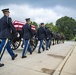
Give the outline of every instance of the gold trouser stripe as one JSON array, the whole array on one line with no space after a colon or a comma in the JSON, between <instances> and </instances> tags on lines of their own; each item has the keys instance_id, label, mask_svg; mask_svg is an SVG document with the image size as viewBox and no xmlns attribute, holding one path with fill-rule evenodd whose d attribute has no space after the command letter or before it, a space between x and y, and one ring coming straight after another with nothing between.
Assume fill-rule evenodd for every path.
<instances>
[{"instance_id":1,"label":"gold trouser stripe","mask_svg":"<svg viewBox=\"0 0 76 75\"><path fill-rule=\"evenodd\" d=\"M4 50L4 49L8 42L8 38L7 38L3 47L0 55L0 58L2 54Z\"/></svg>"}]
</instances>

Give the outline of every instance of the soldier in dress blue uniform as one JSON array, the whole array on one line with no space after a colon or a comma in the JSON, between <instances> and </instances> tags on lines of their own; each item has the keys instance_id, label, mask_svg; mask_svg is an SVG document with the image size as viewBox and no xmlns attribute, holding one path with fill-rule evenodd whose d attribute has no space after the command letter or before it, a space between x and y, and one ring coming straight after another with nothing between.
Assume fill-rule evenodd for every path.
<instances>
[{"instance_id":1,"label":"soldier in dress blue uniform","mask_svg":"<svg viewBox=\"0 0 76 75\"><path fill-rule=\"evenodd\" d=\"M25 55L27 51L28 48L29 51L31 55L32 53L32 52L29 42L32 37L33 33L33 31L32 31L30 23L31 23L30 20L30 18L27 18L26 21L27 23L23 26L22 31L22 33L24 41L24 45L25 45L24 49L22 53L22 58L26 58L28 56Z\"/></svg>"},{"instance_id":2,"label":"soldier in dress blue uniform","mask_svg":"<svg viewBox=\"0 0 76 75\"><path fill-rule=\"evenodd\" d=\"M0 63L0 67L3 67L5 65L2 63ZM0 40L0 45L1 43L1 38Z\"/></svg>"},{"instance_id":3,"label":"soldier in dress blue uniform","mask_svg":"<svg viewBox=\"0 0 76 75\"><path fill-rule=\"evenodd\" d=\"M46 27L46 50L48 50L50 48L52 36L53 36L52 31L51 32L50 27Z\"/></svg>"},{"instance_id":4,"label":"soldier in dress blue uniform","mask_svg":"<svg viewBox=\"0 0 76 75\"><path fill-rule=\"evenodd\" d=\"M13 61L17 56L17 54L15 54L12 50L10 46L10 41L12 37L11 34L11 29L13 33L14 32L15 35L17 35L17 33L13 25L12 26L12 21L10 17L9 16L9 12L10 14L9 9L4 9L2 10L4 15L0 20L0 38L2 41L0 45L0 61L4 53L5 49L7 49L8 53L9 53Z\"/></svg>"},{"instance_id":5,"label":"soldier in dress blue uniform","mask_svg":"<svg viewBox=\"0 0 76 75\"><path fill-rule=\"evenodd\" d=\"M40 26L37 31L37 37L40 42L39 48L38 49L38 53L41 53L40 49L42 48L44 52L45 49L43 45L43 41L45 37L46 32L45 31L44 27L44 23L41 23Z\"/></svg>"}]
</instances>

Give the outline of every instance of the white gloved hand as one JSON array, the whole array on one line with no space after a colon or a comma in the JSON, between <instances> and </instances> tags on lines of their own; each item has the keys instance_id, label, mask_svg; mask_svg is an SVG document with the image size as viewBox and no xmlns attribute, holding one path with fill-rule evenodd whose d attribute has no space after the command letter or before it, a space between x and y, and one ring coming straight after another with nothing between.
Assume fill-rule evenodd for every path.
<instances>
[{"instance_id":1,"label":"white gloved hand","mask_svg":"<svg viewBox=\"0 0 76 75\"><path fill-rule=\"evenodd\" d=\"M20 37L20 34L18 32L17 37Z\"/></svg>"}]
</instances>

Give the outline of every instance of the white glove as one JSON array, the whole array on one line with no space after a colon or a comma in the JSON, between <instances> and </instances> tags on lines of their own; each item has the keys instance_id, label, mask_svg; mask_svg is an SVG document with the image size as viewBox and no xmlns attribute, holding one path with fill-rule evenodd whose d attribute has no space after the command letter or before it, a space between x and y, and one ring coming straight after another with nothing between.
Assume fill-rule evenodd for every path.
<instances>
[{"instance_id":1,"label":"white glove","mask_svg":"<svg viewBox=\"0 0 76 75\"><path fill-rule=\"evenodd\" d=\"M20 37L20 34L18 32L17 37Z\"/></svg>"}]
</instances>

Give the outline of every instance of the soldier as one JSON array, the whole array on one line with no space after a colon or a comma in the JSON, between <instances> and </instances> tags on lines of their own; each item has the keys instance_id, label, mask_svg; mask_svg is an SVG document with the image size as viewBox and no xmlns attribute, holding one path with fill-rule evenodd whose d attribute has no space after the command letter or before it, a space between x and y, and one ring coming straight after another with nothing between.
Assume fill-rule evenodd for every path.
<instances>
[{"instance_id":1,"label":"soldier","mask_svg":"<svg viewBox=\"0 0 76 75\"><path fill-rule=\"evenodd\" d=\"M30 20L30 18L27 18L26 20L26 24L24 25L22 29L22 33L24 41L24 45L25 45L24 49L22 53L22 58L26 58L28 56L23 55L26 54L27 50L28 49L31 55L32 53L32 52L29 42L32 37L33 33L33 31L32 31L30 23L31 23Z\"/></svg>"},{"instance_id":2,"label":"soldier","mask_svg":"<svg viewBox=\"0 0 76 75\"><path fill-rule=\"evenodd\" d=\"M11 29L13 33L14 32L15 35L17 35L17 33L13 25L12 26L12 21L10 17L9 16L9 12L10 14L9 9L4 9L2 10L4 15L0 20L0 31L1 29L0 34L0 38L2 41L0 45L0 61L4 53L4 52L6 48L8 52L12 58L13 61L17 56L17 54L15 54L12 50L10 46L10 41L12 37L11 36ZM1 65L2 65L2 64L1 63Z\"/></svg>"},{"instance_id":3,"label":"soldier","mask_svg":"<svg viewBox=\"0 0 76 75\"><path fill-rule=\"evenodd\" d=\"M0 67L3 67L5 65L2 63L0 63ZM0 45L1 43L1 38L0 40Z\"/></svg>"},{"instance_id":4,"label":"soldier","mask_svg":"<svg viewBox=\"0 0 76 75\"><path fill-rule=\"evenodd\" d=\"M53 36L52 31L51 32L50 27L46 27L46 50L48 50L50 48L52 36Z\"/></svg>"},{"instance_id":5,"label":"soldier","mask_svg":"<svg viewBox=\"0 0 76 75\"><path fill-rule=\"evenodd\" d=\"M0 67L3 67L5 65L2 63L0 63ZM0 40L0 45L1 43L1 38ZM0 29L0 31L1 31L1 30Z\"/></svg>"},{"instance_id":6,"label":"soldier","mask_svg":"<svg viewBox=\"0 0 76 75\"><path fill-rule=\"evenodd\" d=\"M41 52L40 50L42 46L43 52L45 49L43 45L43 41L45 37L46 31L45 33L44 24L45 23L41 23L39 28L38 29L37 33L37 37L40 42L40 44L38 49L38 53L42 53Z\"/></svg>"},{"instance_id":7,"label":"soldier","mask_svg":"<svg viewBox=\"0 0 76 75\"><path fill-rule=\"evenodd\" d=\"M59 32L57 30L56 35L57 44L59 44L59 38L60 40L59 36Z\"/></svg>"}]
</instances>

